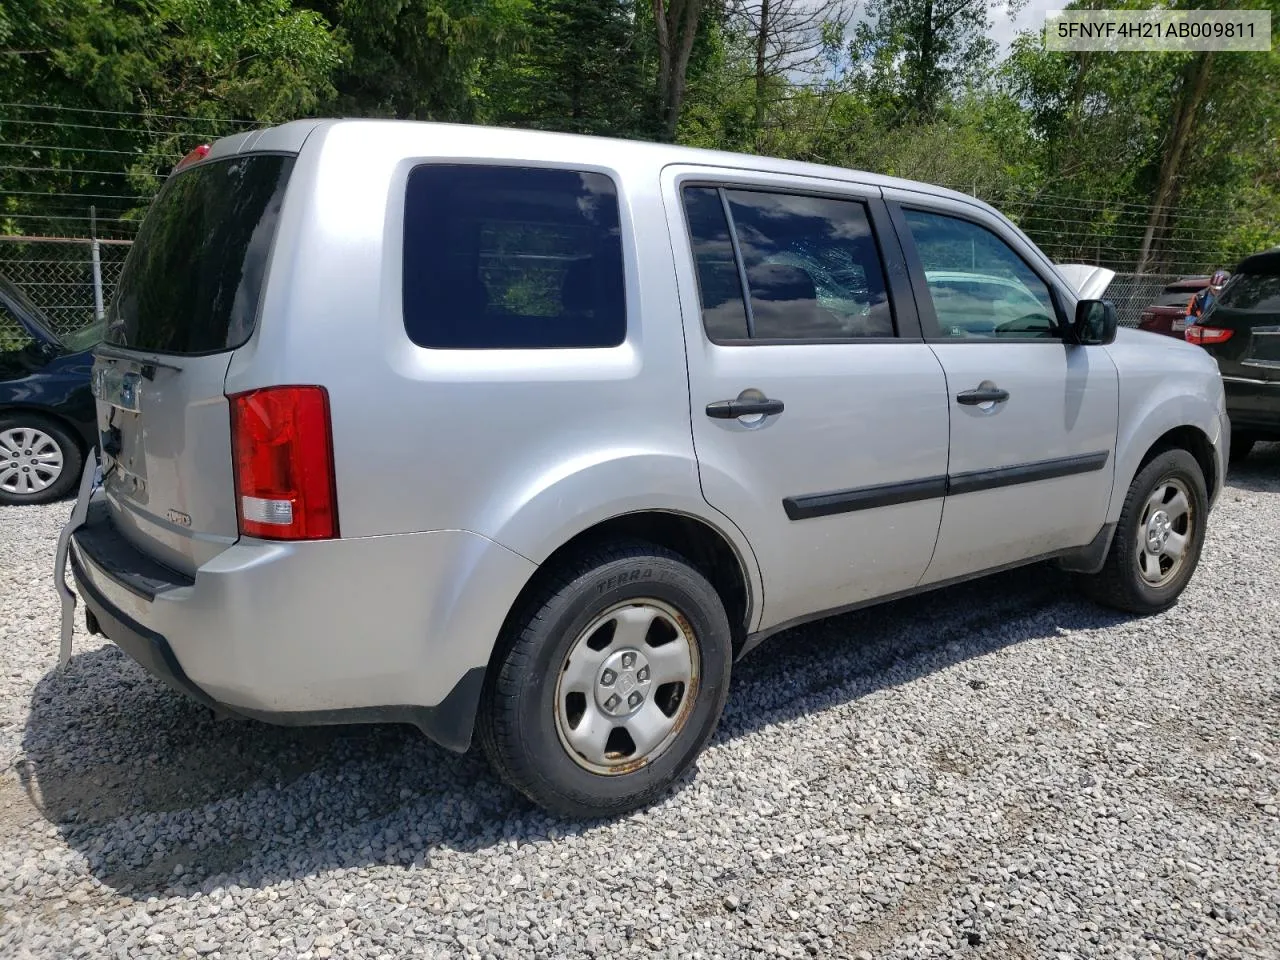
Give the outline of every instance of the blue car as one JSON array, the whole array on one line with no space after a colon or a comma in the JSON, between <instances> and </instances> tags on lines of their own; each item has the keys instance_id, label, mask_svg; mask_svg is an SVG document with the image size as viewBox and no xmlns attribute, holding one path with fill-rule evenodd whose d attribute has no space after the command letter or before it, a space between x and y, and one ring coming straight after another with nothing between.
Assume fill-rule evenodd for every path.
<instances>
[{"instance_id":1,"label":"blue car","mask_svg":"<svg viewBox=\"0 0 1280 960\"><path fill-rule=\"evenodd\" d=\"M61 336L54 334L42 313L10 282L0 276L0 505L45 503L64 497L76 488L86 452L96 441L95 409L90 386L93 347L102 339L102 323L95 323Z\"/></svg>"}]
</instances>

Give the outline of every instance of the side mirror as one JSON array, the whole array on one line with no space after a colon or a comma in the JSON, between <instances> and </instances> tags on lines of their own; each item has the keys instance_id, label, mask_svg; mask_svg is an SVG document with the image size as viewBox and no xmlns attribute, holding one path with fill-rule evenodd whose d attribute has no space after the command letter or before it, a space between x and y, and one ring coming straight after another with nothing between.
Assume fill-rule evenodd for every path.
<instances>
[{"instance_id":1,"label":"side mirror","mask_svg":"<svg viewBox=\"0 0 1280 960\"><path fill-rule=\"evenodd\" d=\"M1070 332L1072 342L1081 345L1105 345L1114 342L1118 326L1118 317L1114 304L1108 300L1091 299L1078 301L1074 320Z\"/></svg>"}]
</instances>

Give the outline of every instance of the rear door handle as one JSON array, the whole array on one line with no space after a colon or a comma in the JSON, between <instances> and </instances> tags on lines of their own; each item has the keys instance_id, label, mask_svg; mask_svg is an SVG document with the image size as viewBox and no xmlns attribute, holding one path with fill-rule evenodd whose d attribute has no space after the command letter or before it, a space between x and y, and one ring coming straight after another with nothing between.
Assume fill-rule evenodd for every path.
<instances>
[{"instance_id":1,"label":"rear door handle","mask_svg":"<svg viewBox=\"0 0 1280 960\"><path fill-rule=\"evenodd\" d=\"M957 402L963 405L977 405L990 402L1000 403L1008 400L1010 395L1008 391L993 386L991 387L982 387L962 392L956 396Z\"/></svg>"},{"instance_id":2,"label":"rear door handle","mask_svg":"<svg viewBox=\"0 0 1280 960\"><path fill-rule=\"evenodd\" d=\"M734 419L746 416L763 415L767 416L781 414L784 409L784 404L781 400L762 398L764 399L742 399L726 400L708 403L705 411L707 416L716 419Z\"/></svg>"}]
</instances>

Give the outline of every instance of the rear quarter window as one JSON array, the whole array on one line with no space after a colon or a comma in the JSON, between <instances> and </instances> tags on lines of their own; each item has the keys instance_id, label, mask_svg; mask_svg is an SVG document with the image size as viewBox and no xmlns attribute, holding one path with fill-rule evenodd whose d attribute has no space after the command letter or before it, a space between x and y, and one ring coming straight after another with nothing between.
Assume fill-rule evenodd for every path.
<instances>
[{"instance_id":1,"label":"rear quarter window","mask_svg":"<svg viewBox=\"0 0 1280 960\"><path fill-rule=\"evenodd\" d=\"M627 324L618 198L614 182L602 173L572 170L474 165L430 164L412 169L406 187L402 294L404 326L410 339L421 347L449 349L593 348L617 346L625 340Z\"/></svg>"}]
</instances>

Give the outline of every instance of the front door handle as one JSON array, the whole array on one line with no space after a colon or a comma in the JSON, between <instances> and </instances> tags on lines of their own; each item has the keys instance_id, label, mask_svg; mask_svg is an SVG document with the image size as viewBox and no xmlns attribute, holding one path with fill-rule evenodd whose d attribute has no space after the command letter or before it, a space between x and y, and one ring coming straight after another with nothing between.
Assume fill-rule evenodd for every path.
<instances>
[{"instance_id":1,"label":"front door handle","mask_svg":"<svg viewBox=\"0 0 1280 960\"><path fill-rule=\"evenodd\" d=\"M1008 400L1010 395L1008 391L992 386L984 386L979 388L961 392L956 397L957 402L963 405L977 405L991 402L1000 403Z\"/></svg>"},{"instance_id":2,"label":"front door handle","mask_svg":"<svg viewBox=\"0 0 1280 960\"><path fill-rule=\"evenodd\" d=\"M716 419L734 419L746 416L762 415L767 416L781 414L784 409L784 403L780 400L764 398L756 399L739 399L708 403L705 411L707 416Z\"/></svg>"}]
</instances>

